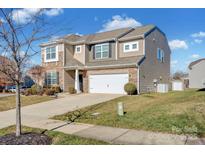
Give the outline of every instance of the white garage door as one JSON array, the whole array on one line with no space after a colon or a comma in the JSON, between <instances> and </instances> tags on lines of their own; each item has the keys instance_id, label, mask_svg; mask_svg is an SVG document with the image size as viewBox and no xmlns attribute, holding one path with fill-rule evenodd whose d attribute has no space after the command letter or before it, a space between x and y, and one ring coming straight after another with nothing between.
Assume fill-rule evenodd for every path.
<instances>
[{"instance_id":1,"label":"white garage door","mask_svg":"<svg viewBox=\"0 0 205 154\"><path fill-rule=\"evenodd\" d=\"M89 92L92 93L106 93L121 94L125 94L124 87L125 84L129 81L129 77L128 74L107 74L105 75L90 75L89 78Z\"/></svg>"},{"instance_id":2,"label":"white garage door","mask_svg":"<svg viewBox=\"0 0 205 154\"><path fill-rule=\"evenodd\" d=\"M175 91L183 91L184 90L183 83L184 82L180 82L174 81L172 83L172 90Z\"/></svg>"}]
</instances>

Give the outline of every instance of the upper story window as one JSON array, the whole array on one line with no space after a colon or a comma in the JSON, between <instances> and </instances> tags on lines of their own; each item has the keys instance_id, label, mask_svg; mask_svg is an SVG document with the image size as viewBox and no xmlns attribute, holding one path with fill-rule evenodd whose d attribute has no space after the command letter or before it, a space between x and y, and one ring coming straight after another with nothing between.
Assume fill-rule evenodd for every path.
<instances>
[{"instance_id":1,"label":"upper story window","mask_svg":"<svg viewBox=\"0 0 205 154\"><path fill-rule=\"evenodd\" d=\"M162 49L158 48L157 51L157 58L160 62L164 62L164 51Z\"/></svg>"},{"instance_id":2,"label":"upper story window","mask_svg":"<svg viewBox=\"0 0 205 154\"><path fill-rule=\"evenodd\" d=\"M134 41L136 42L132 42L124 43L124 46L123 51L125 52L129 52L138 51L139 49L139 45L138 41Z\"/></svg>"},{"instance_id":3,"label":"upper story window","mask_svg":"<svg viewBox=\"0 0 205 154\"><path fill-rule=\"evenodd\" d=\"M107 44L101 44L95 45L95 58L98 59L108 58L109 56L109 43L105 43Z\"/></svg>"},{"instance_id":4,"label":"upper story window","mask_svg":"<svg viewBox=\"0 0 205 154\"><path fill-rule=\"evenodd\" d=\"M81 51L81 46L75 46L75 51L76 53L80 53Z\"/></svg>"},{"instance_id":5,"label":"upper story window","mask_svg":"<svg viewBox=\"0 0 205 154\"><path fill-rule=\"evenodd\" d=\"M49 62L56 61L58 60L58 56L56 48L58 47L55 46L51 46L53 47L46 47L45 53L46 51L45 56L45 62Z\"/></svg>"}]
</instances>

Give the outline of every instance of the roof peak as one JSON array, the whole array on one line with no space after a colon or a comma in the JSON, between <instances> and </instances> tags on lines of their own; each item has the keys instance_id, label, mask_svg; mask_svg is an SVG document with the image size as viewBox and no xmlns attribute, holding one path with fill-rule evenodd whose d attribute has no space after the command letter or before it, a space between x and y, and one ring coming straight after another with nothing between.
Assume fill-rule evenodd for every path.
<instances>
[{"instance_id":1,"label":"roof peak","mask_svg":"<svg viewBox=\"0 0 205 154\"><path fill-rule=\"evenodd\" d=\"M196 60L190 63L188 67L190 69L192 69L192 65L193 66L202 61L205 60L205 58L201 58L201 59Z\"/></svg>"}]
</instances>

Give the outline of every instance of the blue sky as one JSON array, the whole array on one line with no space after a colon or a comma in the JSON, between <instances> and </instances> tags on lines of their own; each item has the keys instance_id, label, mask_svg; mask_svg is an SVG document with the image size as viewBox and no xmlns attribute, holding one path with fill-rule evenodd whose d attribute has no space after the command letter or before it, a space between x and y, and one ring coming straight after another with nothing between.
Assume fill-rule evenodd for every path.
<instances>
[{"instance_id":1,"label":"blue sky","mask_svg":"<svg viewBox=\"0 0 205 154\"><path fill-rule=\"evenodd\" d=\"M60 35L72 33L85 34L95 33L96 32L109 30L126 26L136 26L149 24L153 24L157 26L166 34L172 50L171 61L171 68L172 72L180 70L185 71L187 70L187 66L190 62L195 60L199 58L205 57L205 23L204 19L205 9L58 9L57 11L51 12L47 14L47 18L51 21L60 23L61 21L65 24L68 29L61 34ZM36 63L40 63L40 54L32 60ZM56 28L57 27L62 24L56 24Z\"/></svg>"}]
</instances>

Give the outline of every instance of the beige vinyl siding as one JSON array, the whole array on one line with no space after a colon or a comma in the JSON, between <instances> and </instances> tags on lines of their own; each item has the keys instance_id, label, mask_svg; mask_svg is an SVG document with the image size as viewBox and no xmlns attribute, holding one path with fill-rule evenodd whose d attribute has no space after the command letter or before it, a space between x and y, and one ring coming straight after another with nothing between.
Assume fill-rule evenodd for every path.
<instances>
[{"instance_id":1,"label":"beige vinyl siding","mask_svg":"<svg viewBox=\"0 0 205 154\"><path fill-rule=\"evenodd\" d=\"M78 45L74 46L74 53L73 57L79 61L83 64L85 64L85 45ZM76 52L75 49L76 46L80 46L81 47L81 51L80 52Z\"/></svg>"},{"instance_id":2,"label":"beige vinyl siding","mask_svg":"<svg viewBox=\"0 0 205 154\"><path fill-rule=\"evenodd\" d=\"M144 55L143 48L144 44L143 39L134 39L136 40L132 40L121 42L120 41L118 47L119 45L119 56L120 58L127 57L131 57L135 56ZM128 43L130 42L138 42L138 50L133 51L129 52L124 52L124 44Z\"/></svg>"},{"instance_id":3,"label":"beige vinyl siding","mask_svg":"<svg viewBox=\"0 0 205 154\"><path fill-rule=\"evenodd\" d=\"M205 85L203 85L203 82L205 82L205 70L204 72L205 64L205 60L202 61L192 66L190 70L189 68L189 88L205 88Z\"/></svg>"},{"instance_id":4,"label":"beige vinyl siding","mask_svg":"<svg viewBox=\"0 0 205 154\"><path fill-rule=\"evenodd\" d=\"M69 86L70 87L74 87L75 81L75 72L73 71L69 71L63 70L64 72L64 91L68 91Z\"/></svg>"},{"instance_id":5,"label":"beige vinyl siding","mask_svg":"<svg viewBox=\"0 0 205 154\"><path fill-rule=\"evenodd\" d=\"M171 54L166 37L156 29L153 32L148 35L145 39L145 59L140 66L140 90L141 92L145 92L149 89L154 90L153 81L155 79L156 79L160 80L160 76L162 80L159 82L164 83L169 83L170 73L170 54ZM157 48L161 48L164 52L165 56L164 57L164 61L163 63L161 62L157 59Z\"/></svg>"}]
</instances>

